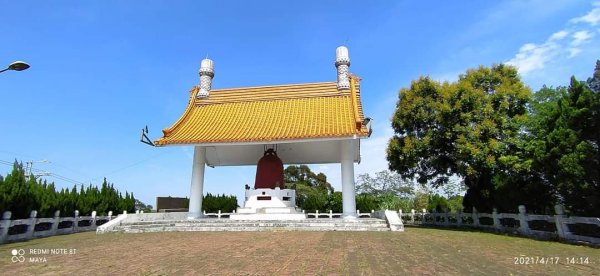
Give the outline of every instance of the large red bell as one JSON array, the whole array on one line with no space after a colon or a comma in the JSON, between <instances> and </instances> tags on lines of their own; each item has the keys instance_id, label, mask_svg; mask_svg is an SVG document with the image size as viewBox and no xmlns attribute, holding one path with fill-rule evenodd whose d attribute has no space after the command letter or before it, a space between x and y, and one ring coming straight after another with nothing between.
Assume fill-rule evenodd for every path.
<instances>
[{"instance_id":1,"label":"large red bell","mask_svg":"<svg viewBox=\"0 0 600 276\"><path fill-rule=\"evenodd\" d=\"M255 189L273 189L277 187L283 189L285 188L284 179L284 175L283 164L281 160L273 149L268 149L264 154L264 155L259 161L257 165L257 170L255 182Z\"/></svg>"}]
</instances>

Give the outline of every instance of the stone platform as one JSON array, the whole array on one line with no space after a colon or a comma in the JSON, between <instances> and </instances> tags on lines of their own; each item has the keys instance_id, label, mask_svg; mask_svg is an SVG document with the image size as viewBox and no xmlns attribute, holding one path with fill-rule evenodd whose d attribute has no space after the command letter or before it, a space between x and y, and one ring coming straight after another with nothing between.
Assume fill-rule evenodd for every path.
<instances>
[{"instance_id":1,"label":"stone platform","mask_svg":"<svg viewBox=\"0 0 600 276\"><path fill-rule=\"evenodd\" d=\"M303 220L307 218L306 214L298 211L292 207L275 207L253 208L237 208L237 212L230 214L229 218L232 220L261 221L265 220L272 221Z\"/></svg>"},{"instance_id":2,"label":"stone platform","mask_svg":"<svg viewBox=\"0 0 600 276\"><path fill-rule=\"evenodd\" d=\"M316 219L294 220L267 221L263 220L239 220L204 218L205 219L185 220L170 220L148 221L122 222L105 232L137 233L148 232L183 231L391 231L387 223L384 219L366 218L353 220L335 219Z\"/></svg>"}]
</instances>

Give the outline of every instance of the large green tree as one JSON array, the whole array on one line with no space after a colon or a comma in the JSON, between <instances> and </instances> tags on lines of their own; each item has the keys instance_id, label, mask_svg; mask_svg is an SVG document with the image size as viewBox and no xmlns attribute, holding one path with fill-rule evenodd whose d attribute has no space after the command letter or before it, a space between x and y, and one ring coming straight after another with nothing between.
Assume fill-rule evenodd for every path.
<instances>
[{"instance_id":1,"label":"large green tree","mask_svg":"<svg viewBox=\"0 0 600 276\"><path fill-rule=\"evenodd\" d=\"M404 177L415 178L421 183L431 183L435 188L447 183L451 175L457 175L463 178L468 189L463 202L466 208L474 206L483 211L490 211L494 207L499 207L495 192L507 183L496 176L502 173L510 175L520 167L525 165L518 161L518 145L520 141L520 134L527 116L526 104L531 99L531 91L521 81L515 67L500 64L490 67L483 66L468 71L460 76L458 81L441 83L424 76L412 82L410 87L401 90L392 123L395 133L388 145L387 156L390 170L396 171Z\"/></svg>"},{"instance_id":2,"label":"large green tree","mask_svg":"<svg viewBox=\"0 0 600 276\"><path fill-rule=\"evenodd\" d=\"M570 212L580 215L600 216L600 172L600 152L598 148L600 144L600 95L594 92L587 86L594 81L577 81L573 76L568 87L549 88L545 87L536 93L532 102L531 109L532 113L529 131L530 136L527 142L529 155L534 172L543 176L542 180L556 191L558 199L565 205ZM594 78L598 77L598 66Z\"/></svg>"},{"instance_id":3,"label":"large green tree","mask_svg":"<svg viewBox=\"0 0 600 276\"><path fill-rule=\"evenodd\" d=\"M296 190L296 205L301 208L309 212L313 212L316 210L325 211L330 209L337 212L340 205L341 195L333 193L334 189L328 181L325 174L321 173L315 173L306 165L302 165L296 166L292 165L285 168L284 173L284 179L288 188L292 188Z\"/></svg>"},{"instance_id":4,"label":"large green tree","mask_svg":"<svg viewBox=\"0 0 600 276\"><path fill-rule=\"evenodd\" d=\"M386 170L377 172L373 178L370 174L362 174L358 176L356 187L356 192L360 194L365 193L375 195L377 196L385 194L391 194L398 197L410 197L414 192L414 184L405 180L397 173Z\"/></svg>"},{"instance_id":5,"label":"large green tree","mask_svg":"<svg viewBox=\"0 0 600 276\"><path fill-rule=\"evenodd\" d=\"M333 188L329 182L327 182L327 178L325 174L321 173L316 174L306 165L302 165L296 166L292 165L285 168L284 173L284 179L285 183L292 184L301 184L331 192L333 192Z\"/></svg>"}]
</instances>

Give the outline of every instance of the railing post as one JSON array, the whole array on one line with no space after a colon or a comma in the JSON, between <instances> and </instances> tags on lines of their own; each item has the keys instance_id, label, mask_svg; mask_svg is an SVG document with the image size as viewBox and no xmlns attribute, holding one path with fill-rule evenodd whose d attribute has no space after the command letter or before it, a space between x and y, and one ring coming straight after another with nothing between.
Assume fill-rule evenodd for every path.
<instances>
[{"instance_id":1,"label":"railing post","mask_svg":"<svg viewBox=\"0 0 600 276\"><path fill-rule=\"evenodd\" d=\"M568 239L571 233L570 232L567 225L564 220L566 219L566 215L564 213L564 209L562 205L558 204L556 205L555 206L555 222L558 236L562 239Z\"/></svg>"},{"instance_id":2,"label":"railing post","mask_svg":"<svg viewBox=\"0 0 600 276\"><path fill-rule=\"evenodd\" d=\"M112 218L113 212L112 211L108 211L108 220L110 221Z\"/></svg>"},{"instance_id":3,"label":"railing post","mask_svg":"<svg viewBox=\"0 0 600 276\"><path fill-rule=\"evenodd\" d=\"M221 210L218 210L218 214L217 215L218 219L221 219Z\"/></svg>"},{"instance_id":4,"label":"railing post","mask_svg":"<svg viewBox=\"0 0 600 276\"><path fill-rule=\"evenodd\" d=\"M5 211L3 214L2 219L0 222L0 228L1 226L0 233L0 244L5 243L8 239L8 232L10 227L11 221L11 217L12 213L9 211Z\"/></svg>"},{"instance_id":5,"label":"railing post","mask_svg":"<svg viewBox=\"0 0 600 276\"><path fill-rule=\"evenodd\" d=\"M320 218L319 217L319 210L316 210L315 213L316 213L315 218L316 219Z\"/></svg>"},{"instance_id":6,"label":"railing post","mask_svg":"<svg viewBox=\"0 0 600 276\"><path fill-rule=\"evenodd\" d=\"M74 216L73 229L72 227L73 231L72 232L74 233L78 231L79 225L78 227L79 221L79 212L80 211L76 210L74 212Z\"/></svg>"},{"instance_id":7,"label":"railing post","mask_svg":"<svg viewBox=\"0 0 600 276\"><path fill-rule=\"evenodd\" d=\"M331 209L330 208L329 214L329 218L332 219L333 218L333 214Z\"/></svg>"},{"instance_id":8,"label":"railing post","mask_svg":"<svg viewBox=\"0 0 600 276\"><path fill-rule=\"evenodd\" d=\"M26 239L30 239L33 238L33 235L35 231L36 222L37 218L37 212L36 210L32 210L30 213L29 223L26 234Z\"/></svg>"},{"instance_id":9,"label":"railing post","mask_svg":"<svg viewBox=\"0 0 600 276\"><path fill-rule=\"evenodd\" d=\"M97 225L96 227L96 218L97 212L95 211L93 211L91 215L92 217L91 225L89 226L92 226L92 229L96 229Z\"/></svg>"},{"instance_id":10,"label":"railing post","mask_svg":"<svg viewBox=\"0 0 600 276\"><path fill-rule=\"evenodd\" d=\"M474 207L472 207L472 212L471 216L472 214L473 226L475 227L479 227L479 216L476 208Z\"/></svg>"},{"instance_id":11,"label":"railing post","mask_svg":"<svg viewBox=\"0 0 600 276\"><path fill-rule=\"evenodd\" d=\"M411 223L414 224L415 222L415 210L413 209L411 209ZM422 222L423 224L423 221Z\"/></svg>"},{"instance_id":12,"label":"railing post","mask_svg":"<svg viewBox=\"0 0 600 276\"><path fill-rule=\"evenodd\" d=\"M60 221L60 210L56 210L54 213L52 226L51 229L51 235L56 235Z\"/></svg>"},{"instance_id":13,"label":"railing post","mask_svg":"<svg viewBox=\"0 0 600 276\"><path fill-rule=\"evenodd\" d=\"M495 229L501 230L502 228L502 227L497 210L496 208L493 208L492 216L493 218L493 225Z\"/></svg>"},{"instance_id":14,"label":"railing post","mask_svg":"<svg viewBox=\"0 0 600 276\"><path fill-rule=\"evenodd\" d=\"M456 223L457 227L461 227L462 225L462 210L460 209L459 208L456 212Z\"/></svg>"},{"instance_id":15,"label":"railing post","mask_svg":"<svg viewBox=\"0 0 600 276\"><path fill-rule=\"evenodd\" d=\"M519 230L523 235L527 235L530 233L527 216L526 212L526 208L524 205L520 205L518 206L519 214Z\"/></svg>"},{"instance_id":16,"label":"railing post","mask_svg":"<svg viewBox=\"0 0 600 276\"><path fill-rule=\"evenodd\" d=\"M432 209L431 213L433 217L433 225L436 225L437 223L437 211L436 209Z\"/></svg>"},{"instance_id":17,"label":"railing post","mask_svg":"<svg viewBox=\"0 0 600 276\"><path fill-rule=\"evenodd\" d=\"M398 214L402 222L404 223L404 221L402 217L403 216L402 209L399 209L398 212Z\"/></svg>"}]
</instances>

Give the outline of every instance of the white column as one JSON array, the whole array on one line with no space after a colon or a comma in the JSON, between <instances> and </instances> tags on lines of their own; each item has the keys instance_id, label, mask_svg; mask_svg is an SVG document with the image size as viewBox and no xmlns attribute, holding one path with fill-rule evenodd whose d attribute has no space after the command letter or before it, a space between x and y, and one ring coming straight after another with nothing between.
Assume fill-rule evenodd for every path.
<instances>
[{"instance_id":1,"label":"white column","mask_svg":"<svg viewBox=\"0 0 600 276\"><path fill-rule=\"evenodd\" d=\"M194 150L194 154L192 174L190 193L189 210L188 215L188 219L193 219L202 217L202 200L203 192L204 174L206 159L205 155L206 151L205 147L200 146L196 146Z\"/></svg>"},{"instance_id":2,"label":"white column","mask_svg":"<svg viewBox=\"0 0 600 276\"><path fill-rule=\"evenodd\" d=\"M343 205L343 218L348 218L352 219L357 218L356 210L355 193L354 170L354 144L353 140L342 140L341 143L341 169L342 183Z\"/></svg>"}]
</instances>

